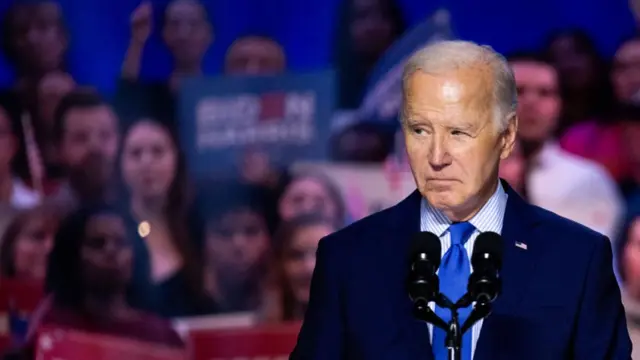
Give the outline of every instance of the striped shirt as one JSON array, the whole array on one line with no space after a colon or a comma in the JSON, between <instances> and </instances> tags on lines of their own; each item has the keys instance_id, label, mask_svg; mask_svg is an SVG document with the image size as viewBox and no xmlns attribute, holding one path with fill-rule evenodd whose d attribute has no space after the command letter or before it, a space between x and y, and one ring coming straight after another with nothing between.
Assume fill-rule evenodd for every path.
<instances>
[{"instance_id":1,"label":"striped shirt","mask_svg":"<svg viewBox=\"0 0 640 360\"><path fill-rule=\"evenodd\" d=\"M475 240L481 232L493 232L501 234L507 201L507 195L499 181L495 192L492 196L476 215L472 218L469 221L476 229L465 244L465 248L470 260ZM441 239L442 258L451 246L450 234L448 230L451 222L443 213L433 207L424 198L421 204L421 231L427 231L436 234ZM475 324L471 330L472 334L472 358L475 351L476 345L479 338L482 325L482 319ZM429 330L431 338L433 337L433 325L429 324ZM435 303L430 303L431 310L435 310ZM450 299L455 302L458 299Z\"/></svg>"}]
</instances>

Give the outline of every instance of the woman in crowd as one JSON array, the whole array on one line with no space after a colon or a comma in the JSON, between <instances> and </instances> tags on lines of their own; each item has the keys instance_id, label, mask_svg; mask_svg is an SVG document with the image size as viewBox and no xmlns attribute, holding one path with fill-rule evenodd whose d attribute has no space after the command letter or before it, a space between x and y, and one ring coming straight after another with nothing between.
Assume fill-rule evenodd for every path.
<instances>
[{"instance_id":1,"label":"woman in crowd","mask_svg":"<svg viewBox=\"0 0 640 360\"><path fill-rule=\"evenodd\" d=\"M4 234L0 243L0 277L23 280L44 281L46 273L48 257L53 244L53 238L58 226L59 219L51 208L40 207L19 213L12 221Z\"/></svg>"},{"instance_id":2,"label":"woman in crowd","mask_svg":"<svg viewBox=\"0 0 640 360\"><path fill-rule=\"evenodd\" d=\"M299 173L292 176L279 193L277 208L278 216L281 221L287 221L299 215L309 213L318 213L334 222L339 228L348 221L344 202L339 189L328 178L320 174L314 173Z\"/></svg>"},{"instance_id":3,"label":"woman in crowd","mask_svg":"<svg viewBox=\"0 0 640 360\"><path fill-rule=\"evenodd\" d=\"M640 256L640 216L635 216L630 219L621 238L618 242L616 255L617 261L618 275L622 282L623 296L623 301L627 317L627 324L633 344L634 344L633 359L640 358Z\"/></svg>"},{"instance_id":4,"label":"woman in crowd","mask_svg":"<svg viewBox=\"0 0 640 360\"><path fill-rule=\"evenodd\" d=\"M568 151L599 163L605 167L616 181L621 182L625 181L630 169L627 159L627 155L621 144L623 143L621 139L624 129L620 122L625 115L625 105L634 103L640 91L640 38L634 37L622 43L615 54L610 75L610 82L613 88L614 100L618 103L609 108L609 113L603 114L586 119L581 123L569 128L560 140L561 146ZM585 104L590 101L584 100Z\"/></svg>"},{"instance_id":5,"label":"woman in crowd","mask_svg":"<svg viewBox=\"0 0 640 360\"><path fill-rule=\"evenodd\" d=\"M262 189L251 185L236 183L209 184L211 189L206 195L204 204L206 224L206 244L205 287L218 305L221 312L255 311L261 303L265 276L267 272L267 255L271 248L271 234L267 223L265 193Z\"/></svg>"},{"instance_id":6,"label":"woman in crowd","mask_svg":"<svg viewBox=\"0 0 640 360\"><path fill-rule=\"evenodd\" d=\"M338 72L338 82L340 91L338 106L343 109L353 109L359 107L370 74L374 67L385 52L404 32L406 26L399 7L395 0L350 0L344 2L339 18L339 26L336 32L336 49L334 55L334 64Z\"/></svg>"},{"instance_id":7,"label":"woman in crowd","mask_svg":"<svg viewBox=\"0 0 640 360\"><path fill-rule=\"evenodd\" d=\"M143 251L136 255L140 266L149 267L154 290L153 297L161 301L156 305L158 313L169 317L193 315L214 311L213 305L202 288L203 276L201 251L202 247L202 226L198 221L198 217L194 212L187 182L184 160L173 134L167 126L150 119L142 119L133 123L125 133L120 163L122 176L127 190L128 207L133 221L136 225L140 236L144 239Z\"/></svg>"},{"instance_id":8,"label":"woman in crowd","mask_svg":"<svg viewBox=\"0 0 640 360\"><path fill-rule=\"evenodd\" d=\"M171 324L153 315L135 310L129 304L127 294L133 291L131 282L134 265L134 233L128 230L126 217L114 208L106 205L98 205L94 207L81 209L65 219L56 235L47 276L48 283L52 284L49 296L32 320L32 328L23 359L33 359L35 335L39 329L46 327L63 327L85 332L108 335L165 345L170 347L183 348L184 344L178 334L172 329Z\"/></svg>"},{"instance_id":9,"label":"woman in crowd","mask_svg":"<svg viewBox=\"0 0 640 360\"><path fill-rule=\"evenodd\" d=\"M272 284L265 297L264 310L265 321L272 322L302 320L308 303L311 280L315 264L315 256L319 241L323 238L336 230L335 224L329 219L317 214L308 214L297 216L282 224L275 237L274 248L271 267L273 272Z\"/></svg>"}]
</instances>

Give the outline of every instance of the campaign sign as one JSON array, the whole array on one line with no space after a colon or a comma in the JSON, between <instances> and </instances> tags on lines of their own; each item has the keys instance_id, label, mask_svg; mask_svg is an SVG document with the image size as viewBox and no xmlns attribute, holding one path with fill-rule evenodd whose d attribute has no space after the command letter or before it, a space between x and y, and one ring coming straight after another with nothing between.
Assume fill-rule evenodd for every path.
<instances>
[{"instance_id":1,"label":"campaign sign","mask_svg":"<svg viewBox=\"0 0 640 360\"><path fill-rule=\"evenodd\" d=\"M451 26L450 12L445 9L439 9L424 21L411 29L390 48L375 67L369 79L363 101L358 111L358 118L365 120L386 121L396 120L402 100L401 95L402 76L404 64L413 53L431 42L452 39L454 38Z\"/></svg>"},{"instance_id":2,"label":"campaign sign","mask_svg":"<svg viewBox=\"0 0 640 360\"><path fill-rule=\"evenodd\" d=\"M249 149L266 153L273 164L286 165L296 160L323 159L327 157L327 146L331 119L334 109L334 72L318 72L306 74L288 74L277 76L227 77L203 77L187 79L183 84L180 93L180 126L181 138L191 170L197 174L206 175L223 170L234 170L242 161L242 157Z\"/></svg>"},{"instance_id":3,"label":"campaign sign","mask_svg":"<svg viewBox=\"0 0 640 360\"><path fill-rule=\"evenodd\" d=\"M248 328L205 330L195 330L190 333L190 337L195 360L236 360L240 359L253 360L284 360L288 359L295 346L301 325L299 322L274 325L266 325Z\"/></svg>"},{"instance_id":4,"label":"campaign sign","mask_svg":"<svg viewBox=\"0 0 640 360\"><path fill-rule=\"evenodd\" d=\"M173 348L157 344L131 340L126 338L121 338L58 328L48 328L39 332L36 345L36 360L85 360L89 359L96 360L189 360L190 356L186 350Z\"/></svg>"}]
</instances>

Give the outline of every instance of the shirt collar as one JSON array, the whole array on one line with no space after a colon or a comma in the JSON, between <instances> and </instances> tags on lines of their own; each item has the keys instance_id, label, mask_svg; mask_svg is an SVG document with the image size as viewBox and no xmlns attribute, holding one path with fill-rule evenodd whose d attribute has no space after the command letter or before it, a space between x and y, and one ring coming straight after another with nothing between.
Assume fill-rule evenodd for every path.
<instances>
[{"instance_id":1,"label":"shirt collar","mask_svg":"<svg viewBox=\"0 0 640 360\"><path fill-rule=\"evenodd\" d=\"M496 190L489 200L483 206L477 214L468 221L480 232L492 232L501 233L507 201L507 194L499 180ZM441 237L447 231L452 222L448 219L446 215L431 205L424 197L421 202L421 231L429 231Z\"/></svg>"}]
</instances>

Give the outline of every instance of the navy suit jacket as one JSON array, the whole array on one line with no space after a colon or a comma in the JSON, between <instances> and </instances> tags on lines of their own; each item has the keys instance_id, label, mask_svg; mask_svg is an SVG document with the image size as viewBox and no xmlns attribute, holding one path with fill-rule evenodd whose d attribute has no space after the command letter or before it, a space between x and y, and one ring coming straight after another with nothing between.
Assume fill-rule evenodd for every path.
<instances>
[{"instance_id":1,"label":"navy suit jacket","mask_svg":"<svg viewBox=\"0 0 640 360\"><path fill-rule=\"evenodd\" d=\"M566 359L589 360L631 360L631 347L619 290L612 268L612 250L608 238L578 224L535 206L528 204L503 182L508 198L502 234L504 240L503 279L502 293L493 305L493 312L484 321L473 360L545 360ZM320 240L312 283L309 305L296 347L290 358L295 360L344 359L433 360L428 329L425 323L415 320L406 287L409 245L412 235L420 230L420 209L421 195L416 191L396 206L372 215ZM515 245L516 241L527 245L525 249Z\"/></svg>"}]
</instances>

